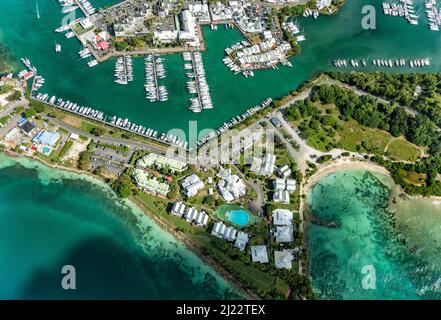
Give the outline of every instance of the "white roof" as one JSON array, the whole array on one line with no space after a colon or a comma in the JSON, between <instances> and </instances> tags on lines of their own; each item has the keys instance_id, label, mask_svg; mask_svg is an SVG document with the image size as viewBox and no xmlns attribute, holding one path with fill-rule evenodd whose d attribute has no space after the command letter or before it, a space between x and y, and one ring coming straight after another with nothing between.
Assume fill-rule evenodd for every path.
<instances>
[{"instance_id":1,"label":"white roof","mask_svg":"<svg viewBox=\"0 0 441 320\"><path fill-rule=\"evenodd\" d=\"M280 226L287 225L292 225L293 215L293 214L290 210L284 209L277 209L272 212L273 224L276 225L282 225Z\"/></svg>"},{"instance_id":2,"label":"white roof","mask_svg":"<svg viewBox=\"0 0 441 320\"><path fill-rule=\"evenodd\" d=\"M268 257L267 249L265 245L262 245L258 246L253 246L251 247L251 251L252 261L255 262L263 263L267 263L269 262Z\"/></svg>"},{"instance_id":3,"label":"white roof","mask_svg":"<svg viewBox=\"0 0 441 320\"><path fill-rule=\"evenodd\" d=\"M287 250L282 250L284 251L274 251L274 255L275 265L277 269L286 269L290 270L292 267L292 262L294 259L293 255L292 255L291 251Z\"/></svg>"},{"instance_id":4,"label":"white roof","mask_svg":"<svg viewBox=\"0 0 441 320\"><path fill-rule=\"evenodd\" d=\"M275 232L276 242L292 242L294 239L293 230L293 226L277 226Z\"/></svg>"},{"instance_id":5,"label":"white roof","mask_svg":"<svg viewBox=\"0 0 441 320\"><path fill-rule=\"evenodd\" d=\"M242 251L245 249L247 242L248 244L249 238L248 234L244 233L245 232L240 231L237 236L234 246L238 248Z\"/></svg>"}]
</instances>

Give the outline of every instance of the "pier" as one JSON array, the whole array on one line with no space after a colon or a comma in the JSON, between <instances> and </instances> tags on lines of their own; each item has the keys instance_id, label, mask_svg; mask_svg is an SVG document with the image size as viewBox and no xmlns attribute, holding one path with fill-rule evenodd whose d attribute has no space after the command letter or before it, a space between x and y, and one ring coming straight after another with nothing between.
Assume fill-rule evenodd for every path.
<instances>
[{"instance_id":1,"label":"pier","mask_svg":"<svg viewBox=\"0 0 441 320\"><path fill-rule=\"evenodd\" d=\"M191 53L191 58L195 80L197 93L197 97L199 102L200 107L202 108L202 102L200 86L200 80L199 75L197 71L196 61L195 60L194 53Z\"/></svg>"},{"instance_id":2,"label":"pier","mask_svg":"<svg viewBox=\"0 0 441 320\"><path fill-rule=\"evenodd\" d=\"M74 0L75 3L86 17L90 16L89 15L88 13L80 2L79 0Z\"/></svg>"}]
</instances>

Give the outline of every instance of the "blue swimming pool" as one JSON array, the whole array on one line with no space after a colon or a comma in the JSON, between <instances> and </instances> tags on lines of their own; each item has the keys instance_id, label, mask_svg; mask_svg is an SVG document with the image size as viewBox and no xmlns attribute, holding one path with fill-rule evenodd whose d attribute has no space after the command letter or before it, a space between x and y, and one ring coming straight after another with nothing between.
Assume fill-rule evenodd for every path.
<instances>
[{"instance_id":1,"label":"blue swimming pool","mask_svg":"<svg viewBox=\"0 0 441 320\"><path fill-rule=\"evenodd\" d=\"M249 217L248 213L244 210L230 210L226 215L226 216L230 222L239 226L245 226L247 225L249 221Z\"/></svg>"}]
</instances>

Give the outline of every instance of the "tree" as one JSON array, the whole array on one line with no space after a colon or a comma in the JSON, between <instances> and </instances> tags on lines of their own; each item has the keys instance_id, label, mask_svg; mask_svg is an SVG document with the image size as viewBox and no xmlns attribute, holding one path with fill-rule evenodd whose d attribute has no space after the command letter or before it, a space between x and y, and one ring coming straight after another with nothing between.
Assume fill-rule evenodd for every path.
<instances>
[{"instance_id":1,"label":"tree","mask_svg":"<svg viewBox=\"0 0 441 320\"><path fill-rule=\"evenodd\" d=\"M19 101L21 99L22 95L20 91L16 90L14 90L14 92L6 98L9 102L15 101Z\"/></svg>"},{"instance_id":2,"label":"tree","mask_svg":"<svg viewBox=\"0 0 441 320\"><path fill-rule=\"evenodd\" d=\"M120 198L126 198L131 196L135 193L133 191L135 187L133 182L129 174L127 173L123 173L119 178L113 185L114 190Z\"/></svg>"},{"instance_id":3,"label":"tree","mask_svg":"<svg viewBox=\"0 0 441 320\"><path fill-rule=\"evenodd\" d=\"M105 129L99 127L95 127L90 130L90 133L98 137L99 136L100 136L104 135L106 131L105 130Z\"/></svg>"}]
</instances>

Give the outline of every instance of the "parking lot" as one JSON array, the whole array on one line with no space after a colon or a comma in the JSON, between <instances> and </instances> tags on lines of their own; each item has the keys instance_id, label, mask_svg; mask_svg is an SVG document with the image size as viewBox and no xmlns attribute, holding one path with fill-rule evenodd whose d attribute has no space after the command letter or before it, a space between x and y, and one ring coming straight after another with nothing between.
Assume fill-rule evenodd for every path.
<instances>
[{"instance_id":1,"label":"parking lot","mask_svg":"<svg viewBox=\"0 0 441 320\"><path fill-rule=\"evenodd\" d=\"M96 145L91 158L91 166L93 170L99 167L103 168L106 174L118 176L126 169L133 154L134 150L126 146L121 144L105 145L100 144L100 140L94 141ZM122 151L125 147L127 151Z\"/></svg>"}]
</instances>

